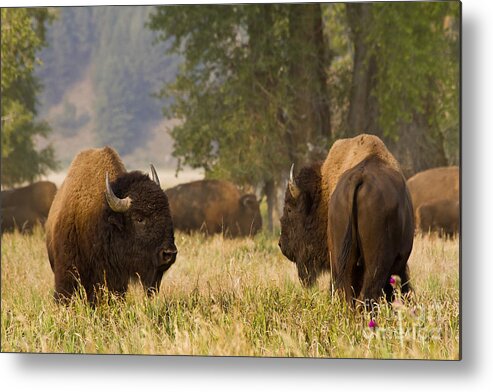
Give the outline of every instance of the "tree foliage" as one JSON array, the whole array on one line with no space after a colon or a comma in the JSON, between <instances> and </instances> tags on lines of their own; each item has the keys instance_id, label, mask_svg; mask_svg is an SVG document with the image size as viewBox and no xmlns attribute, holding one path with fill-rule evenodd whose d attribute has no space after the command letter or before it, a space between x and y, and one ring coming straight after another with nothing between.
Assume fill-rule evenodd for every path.
<instances>
[{"instance_id":1,"label":"tree foliage","mask_svg":"<svg viewBox=\"0 0 493 392\"><path fill-rule=\"evenodd\" d=\"M2 62L1 91L2 159L2 184L10 186L25 181L32 181L37 176L44 173L48 170L56 167L53 151L50 146L40 150L36 146L37 137L46 137L50 130L48 123L35 121L37 95L41 89L40 83L34 75L34 68L38 60L37 53L45 43L45 23L52 20L48 10L40 8L2 8L1 12L2 20L1 30L2 38L1 52Z\"/></svg>"},{"instance_id":2,"label":"tree foliage","mask_svg":"<svg viewBox=\"0 0 493 392\"><path fill-rule=\"evenodd\" d=\"M284 4L157 7L150 20L149 27L160 33L160 40L172 40L171 53L180 53L185 61L174 83L165 85L161 95L173 98L166 114L182 121L172 132L175 142L175 155L191 166L206 168L206 176L232 179L239 183L279 185L292 161L297 166L325 156L330 145L336 138L367 132L381 136L404 166L406 175L431 166L457 162L458 156L458 102L459 80L458 33L460 4L451 2L413 3L319 4Z\"/></svg>"},{"instance_id":3,"label":"tree foliage","mask_svg":"<svg viewBox=\"0 0 493 392\"><path fill-rule=\"evenodd\" d=\"M391 4L377 3L372 6L373 22L366 42L373 43L369 55L378 58L378 64L376 76L377 81L374 92L379 104L379 124L384 130L384 135L391 135L393 130L397 128L399 122L411 122L414 112L425 114L432 128L436 131L458 125L459 79L459 62L458 31L453 28L452 23L457 23L459 18L459 2L417 2L415 3L395 3Z\"/></svg>"},{"instance_id":4,"label":"tree foliage","mask_svg":"<svg viewBox=\"0 0 493 392\"><path fill-rule=\"evenodd\" d=\"M330 127L328 123L327 95L325 82L323 32L321 28L321 5L295 5L265 4L253 5L159 7L151 17L150 28L161 33L160 40L174 40L169 51L182 54L185 61L175 82L164 87L162 95L174 98L166 114L182 119L182 124L174 129L172 134L175 140L175 155L193 167L205 167L208 176L229 178L241 183L258 184L272 179L279 180L292 161L305 162L310 151L316 145L329 143ZM308 24L309 28L298 30L298 25Z\"/></svg>"},{"instance_id":5,"label":"tree foliage","mask_svg":"<svg viewBox=\"0 0 493 392\"><path fill-rule=\"evenodd\" d=\"M406 175L432 167L458 162L459 122L458 118L459 98L459 21L460 4L455 2L415 2L405 3L346 4L346 14L354 50L350 91L347 129L349 133L369 132L379 135L400 161Z\"/></svg>"},{"instance_id":6,"label":"tree foliage","mask_svg":"<svg viewBox=\"0 0 493 392\"><path fill-rule=\"evenodd\" d=\"M171 52L183 55L184 63L174 83L165 86L161 95L173 98L166 114L181 119L181 125L173 129L172 134L175 141L174 155L190 166L206 168L206 176L230 179L237 183L263 187L266 193L269 210L269 226L273 227L271 214L275 201L275 188L286 175L292 162L298 166L309 161L325 152L330 140L330 115L325 66L329 61L326 51L326 37L323 27L321 4L262 4L238 5L224 6L196 6L158 7L151 16L149 27L160 33L160 40L172 40Z\"/></svg>"}]
</instances>

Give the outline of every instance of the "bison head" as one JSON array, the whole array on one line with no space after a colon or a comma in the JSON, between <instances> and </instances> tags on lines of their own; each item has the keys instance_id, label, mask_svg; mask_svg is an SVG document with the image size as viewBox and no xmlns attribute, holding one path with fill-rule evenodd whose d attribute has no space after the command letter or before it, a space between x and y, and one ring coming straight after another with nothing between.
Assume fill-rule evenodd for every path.
<instances>
[{"instance_id":1,"label":"bison head","mask_svg":"<svg viewBox=\"0 0 493 392\"><path fill-rule=\"evenodd\" d=\"M239 200L239 206L238 219L240 235L254 235L261 230L262 226L262 220L259 206L259 202L254 194L247 194L242 196Z\"/></svg>"},{"instance_id":2,"label":"bison head","mask_svg":"<svg viewBox=\"0 0 493 392\"><path fill-rule=\"evenodd\" d=\"M285 200L283 214L281 221L281 231L279 246L283 254L297 266L298 275L303 285L310 286L314 284L318 275L322 270L327 268L327 216L323 213L321 203L321 187L320 164L316 164L312 166L303 168L295 179L292 166L290 178L285 194Z\"/></svg>"},{"instance_id":3,"label":"bison head","mask_svg":"<svg viewBox=\"0 0 493 392\"><path fill-rule=\"evenodd\" d=\"M159 287L163 273L175 262L177 251L174 241L173 225L167 197L159 185L159 181L153 167L151 166L153 180L143 173L135 171L121 175L114 181L110 183L107 175L106 180L106 204L104 213L105 231L110 238L106 242L110 248L109 251L117 254L116 260L120 260L122 264L119 269L128 271L139 276L148 293L159 290Z\"/></svg>"}]
</instances>

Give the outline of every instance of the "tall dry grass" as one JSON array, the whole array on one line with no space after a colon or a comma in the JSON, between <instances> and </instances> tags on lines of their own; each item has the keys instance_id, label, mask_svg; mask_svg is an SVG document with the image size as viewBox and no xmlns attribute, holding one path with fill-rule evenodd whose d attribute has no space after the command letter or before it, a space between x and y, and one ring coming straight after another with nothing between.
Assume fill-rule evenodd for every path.
<instances>
[{"instance_id":1,"label":"tall dry grass","mask_svg":"<svg viewBox=\"0 0 493 392\"><path fill-rule=\"evenodd\" d=\"M285 356L383 358L459 359L459 259L458 240L445 240L430 236L418 236L409 262L414 293L413 298L398 308L382 302L376 317L377 329L369 328L370 314L363 311L353 311L332 292L329 276L322 277L315 288L307 290L302 288L298 281L295 268L279 251L276 238L263 234L251 239L228 240L218 236L212 237L177 235L178 260L163 278L160 294L149 300L138 285L132 286L124 301L112 299L93 309L81 299L76 299L68 307L56 305L52 299L53 277L46 254L43 231L37 230L32 237L6 233L2 238L1 345L2 352L38 352L218 355L239 356Z\"/></svg>"}]
</instances>

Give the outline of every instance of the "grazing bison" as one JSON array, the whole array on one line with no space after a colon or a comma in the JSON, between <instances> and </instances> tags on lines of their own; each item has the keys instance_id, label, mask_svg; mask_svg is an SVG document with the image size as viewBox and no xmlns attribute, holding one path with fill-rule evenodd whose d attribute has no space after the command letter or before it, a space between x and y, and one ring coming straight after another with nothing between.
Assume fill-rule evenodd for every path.
<instances>
[{"instance_id":1,"label":"grazing bison","mask_svg":"<svg viewBox=\"0 0 493 392\"><path fill-rule=\"evenodd\" d=\"M237 187L230 182L219 180L202 180L180 185L166 190L170 205L173 221L176 229L188 232L203 230L207 234L222 233L228 236L234 237L252 235L256 234L262 228L262 221L259 208L259 203L254 194L241 195Z\"/></svg>"},{"instance_id":2,"label":"grazing bison","mask_svg":"<svg viewBox=\"0 0 493 392\"><path fill-rule=\"evenodd\" d=\"M457 233L459 228L459 169L456 165L449 167L442 167L430 169L419 173L408 179L407 183L413 202L415 218L417 223L416 227L425 232L432 231L451 233Z\"/></svg>"},{"instance_id":3,"label":"grazing bison","mask_svg":"<svg viewBox=\"0 0 493 392\"><path fill-rule=\"evenodd\" d=\"M460 214L459 201L455 201L450 199L438 199L423 203L416 209L416 225L421 231L425 232L434 231L450 237L459 232L459 226Z\"/></svg>"},{"instance_id":4,"label":"grazing bison","mask_svg":"<svg viewBox=\"0 0 493 392\"><path fill-rule=\"evenodd\" d=\"M39 224L43 224L47 217L52 203L57 190L56 185L48 181L40 181L24 187L3 191L1 192L2 214L2 232L7 231L11 231L17 228L22 232L30 232L35 225Z\"/></svg>"},{"instance_id":5,"label":"grazing bison","mask_svg":"<svg viewBox=\"0 0 493 392\"><path fill-rule=\"evenodd\" d=\"M397 273L406 284L402 287L404 292L409 291L407 263L413 244L414 224L411 199L398 163L378 137L364 134L354 138L338 140L332 147L324 163L302 168L295 179L291 169L291 177L286 190L284 211L281 220L281 233L279 245L285 257L296 263L300 280L305 285L312 285L322 270L330 268L336 288L343 289L347 299L373 300L379 297L383 289L389 300L392 294L392 288L389 283L390 276Z\"/></svg>"},{"instance_id":6,"label":"grazing bison","mask_svg":"<svg viewBox=\"0 0 493 392\"><path fill-rule=\"evenodd\" d=\"M55 198L46 223L48 257L55 277L55 299L67 299L75 292L79 280L91 302L96 301L99 287L106 286L110 292L123 295L126 291L130 280L139 277L148 294L158 291L163 274L175 262L177 250L174 243L173 227L167 197L160 187L158 178L151 164L152 178L138 171L127 172L117 153L109 147L86 150L77 155L70 166L65 180Z\"/></svg>"},{"instance_id":7,"label":"grazing bison","mask_svg":"<svg viewBox=\"0 0 493 392\"><path fill-rule=\"evenodd\" d=\"M31 233L35 225L41 224L45 221L46 217L40 216L39 214L28 207L17 207L6 207L1 209L2 218L1 229L2 233L7 232L11 232L16 229L23 233Z\"/></svg>"}]
</instances>

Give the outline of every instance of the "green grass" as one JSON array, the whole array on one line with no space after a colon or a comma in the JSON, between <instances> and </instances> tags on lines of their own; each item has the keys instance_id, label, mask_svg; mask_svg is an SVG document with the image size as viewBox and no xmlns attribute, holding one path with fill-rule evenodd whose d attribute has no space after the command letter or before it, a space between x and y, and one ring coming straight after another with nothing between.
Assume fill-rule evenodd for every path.
<instances>
[{"instance_id":1,"label":"green grass","mask_svg":"<svg viewBox=\"0 0 493 392\"><path fill-rule=\"evenodd\" d=\"M1 348L3 352L43 352L269 356L459 359L459 291L458 240L445 240L428 236L417 236L410 262L411 276L415 294L400 310L382 302L376 318L378 326L375 331L368 327L370 316L367 312L350 310L331 289L329 276L320 277L317 287L307 290L302 288L298 281L295 268L279 251L276 238L262 234L253 239L228 240L221 237L205 238L200 235L188 236L177 233L178 260L163 278L160 294L149 300L137 284L132 286L125 300L110 299L94 309L78 298L68 306L59 306L52 300L53 275L47 258L43 232L39 230L31 236L23 236L17 233L2 235Z\"/></svg>"}]
</instances>

